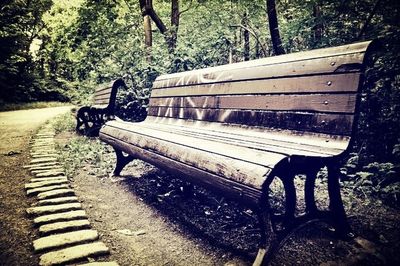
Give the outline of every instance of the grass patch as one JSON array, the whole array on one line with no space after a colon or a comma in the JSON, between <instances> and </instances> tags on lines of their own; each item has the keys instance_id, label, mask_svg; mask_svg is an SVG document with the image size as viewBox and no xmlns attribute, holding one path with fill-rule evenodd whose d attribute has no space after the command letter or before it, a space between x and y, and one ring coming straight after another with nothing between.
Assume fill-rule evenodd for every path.
<instances>
[{"instance_id":1,"label":"grass patch","mask_svg":"<svg viewBox=\"0 0 400 266\"><path fill-rule=\"evenodd\" d=\"M68 177L73 177L80 170L87 171L87 174L91 175L95 175L99 177L106 177L113 171L115 157L114 159L112 147L102 142L97 138L90 138L76 134L75 131L76 121L72 111L54 118L51 122L52 127L54 128L57 135L56 137L57 143L58 156Z\"/></svg>"},{"instance_id":2,"label":"grass patch","mask_svg":"<svg viewBox=\"0 0 400 266\"><path fill-rule=\"evenodd\" d=\"M51 122L52 127L55 129L56 134L59 134L63 132L71 132L69 133L75 132L76 122L75 116L74 116L72 112L67 112L67 113L60 115L53 119Z\"/></svg>"},{"instance_id":3,"label":"grass patch","mask_svg":"<svg viewBox=\"0 0 400 266\"><path fill-rule=\"evenodd\" d=\"M60 102L50 101L52 102L39 101L39 102L19 103L2 103L0 107L0 111L4 111L23 110L30 109L47 108L52 107L67 106L72 104L70 103Z\"/></svg>"}]
</instances>

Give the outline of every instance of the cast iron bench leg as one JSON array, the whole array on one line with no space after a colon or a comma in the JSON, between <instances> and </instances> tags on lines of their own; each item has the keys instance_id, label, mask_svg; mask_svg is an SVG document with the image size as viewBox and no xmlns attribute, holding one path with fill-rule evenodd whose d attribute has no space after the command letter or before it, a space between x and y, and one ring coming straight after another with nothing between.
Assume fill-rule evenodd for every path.
<instances>
[{"instance_id":1,"label":"cast iron bench leg","mask_svg":"<svg viewBox=\"0 0 400 266\"><path fill-rule=\"evenodd\" d=\"M256 257L253 263L253 266L267 265L272 258L273 254L279 246L277 235L274 229L272 222L268 200L268 195L264 195L260 201L262 206L259 207L257 211L257 216L260 229L261 238L260 240L259 249Z\"/></svg>"},{"instance_id":2,"label":"cast iron bench leg","mask_svg":"<svg viewBox=\"0 0 400 266\"><path fill-rule=\"evenodd\" d=\"M318 210L317 209L315 202L315 197L314 193L316 177L317 177L318 169L309 169L306 174L305 184L305 188L304 192L306 207L305 211L309 214L316 214Z\"/></svg>"},{"instance_id":3,"label":"cast iron bench leg","mask_svg":"<svg viewBox=\"0 0 400 266\"><path fill-rule=\"evenodd\" d=\"M334 225L335 229L336 229L338 234L341 236L349 238L353 238L354 236L348 223L341 196L340 192L339 175L339 169L338 165L334 164L328 164L328 190L330 202L329 207Z\"/></svg>"},{"instance_id":4,"label":"cast iron bench leg","mask_svg":"<svg viewBox=\"0 0 400 266\"><path fill-rule=\"evenodd\" d=\"M125 156L122 152L122 151L114 147L114 148L116 155L117 160L116 161L116 165L113 175L118 176L119 176L123 168L130 162L134 159L135 159L133 156L129 155Z\"/></svg>"}]
</instances>

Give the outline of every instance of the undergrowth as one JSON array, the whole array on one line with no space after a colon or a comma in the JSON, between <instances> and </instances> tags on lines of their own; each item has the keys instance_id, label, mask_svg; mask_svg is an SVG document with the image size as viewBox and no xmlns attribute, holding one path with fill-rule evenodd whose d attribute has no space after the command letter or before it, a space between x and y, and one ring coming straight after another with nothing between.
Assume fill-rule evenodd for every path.
<instances>
[{"instance_id":1,"label":"undergrowth","mask_svg":"<svg viewBox=\"0 0 400 266\"><path fill-rule=\"evenodd\" d=\"M6 103L0 104L0 111L8 111L19 110L34 109L43 108L54 107L71 105L71 103L61 102L53 102L55 101L47 102L40 101L38 102L16 103Z\"/></svg>"},{"instance_id":2,"label":"undergrowth","mask_svg":"<svg viewBox=\"0 0 400 266\"><path fill-rule=\"evenodd\" d=\"M113 166L112 149L111 147L103 143L97 138L89 138L75 134L76 119L72 113L68 113L58 117L52 121L52 127L54 128L57 135L57 148L59 152L59 158L63 165L66 174L69 178L73 178L77 171L83 169L90 175L95 175L100 177L109 175L112 171Z\"/></svg>"}]
</instances>

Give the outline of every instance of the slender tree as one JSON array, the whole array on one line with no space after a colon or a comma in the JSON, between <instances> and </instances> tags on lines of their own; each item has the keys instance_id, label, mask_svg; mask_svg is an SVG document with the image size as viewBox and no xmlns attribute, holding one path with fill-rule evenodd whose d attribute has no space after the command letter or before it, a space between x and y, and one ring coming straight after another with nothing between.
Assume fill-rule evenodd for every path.
<instances>
[{"instance_id":1,"label":"slender tree","mask_svg":"<svg viewBox=\"0 0 400 266\"><path fill-rule=\"evenodd\" d=\"M244 50L243 57L244 61L248 61L250 58L250 36L248 28L248 17L247 12L245 12L242 19L243 30L244 46Z\"/></svg>"},{"instance_id":2,"label":"slender tree","mask_svg":"<svg viewBox=\"0 0 400 266\"><path fill-rule=\"evenodd\" d=\"M276 55L285 54L285 51L282 45L282 43L279 31L277 16L275 0L266 0L267 15L268 19L270 33L273 46L274 54Z\"/></svg>"}]
</instances>

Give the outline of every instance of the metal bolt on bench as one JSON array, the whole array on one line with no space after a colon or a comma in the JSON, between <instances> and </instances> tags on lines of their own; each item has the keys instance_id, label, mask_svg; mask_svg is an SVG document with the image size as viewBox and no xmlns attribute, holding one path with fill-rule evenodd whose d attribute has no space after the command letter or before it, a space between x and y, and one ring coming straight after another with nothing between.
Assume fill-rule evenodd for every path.
<instances>
[{"instance_id":1,"label":"metal bolt on bench","mask_svg":"<svg viewBox=\"0 0 400 266\"><path fill-rule=\"evenodd\" d=\"M159 76L154 83L146 120L139 123L119 121L109 121L100 129L100 139L113 146L118 157L114 174L119 175L124 166L136 157L178 175L187 181L210 188L253 208L258 214L261 235L260 248L253 265L266 264L281 242L296 228L316 219L324 220L334 227L339 235L351 237L352 233L348 223L340 194L339 173L339 161L347 154L353 139L365 66L364 58L371 41L284 55L198 70ZM324 211L318 209L315 202L314 193L316 174L324 167L328 168L329 209ZM285 193L285 212L283 216L275 215L269 203L269 188L276 177L283 182ZM306 174L304 193L307 213L299 216L295 214L297 197L294 179L297 174ZM129 153L125 157L122 152Z\"/></svg>"}]
</instances>

